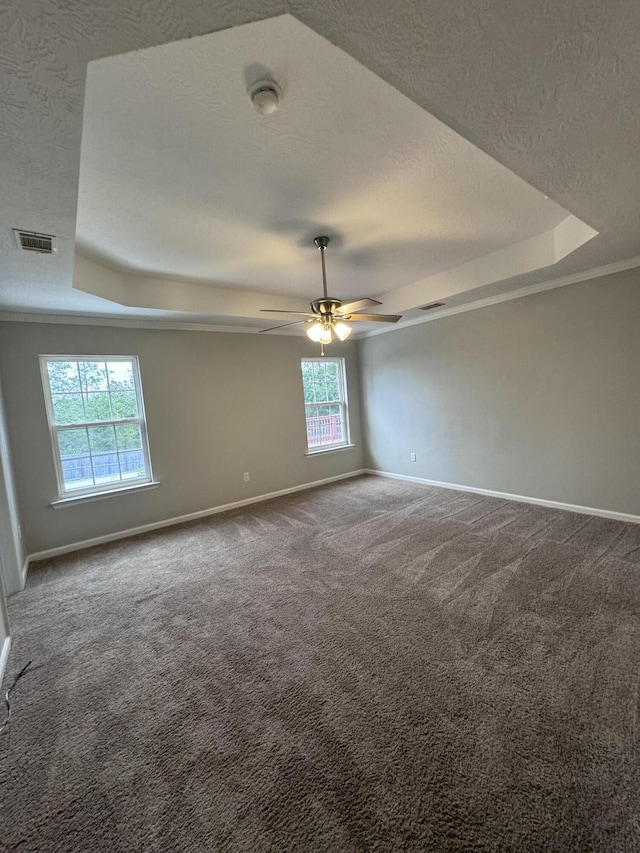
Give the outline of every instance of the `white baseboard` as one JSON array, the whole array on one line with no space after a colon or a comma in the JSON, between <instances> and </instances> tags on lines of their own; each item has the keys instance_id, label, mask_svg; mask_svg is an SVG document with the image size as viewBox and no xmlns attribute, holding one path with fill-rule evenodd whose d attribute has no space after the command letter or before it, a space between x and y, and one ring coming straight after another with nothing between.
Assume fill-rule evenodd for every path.
<instances>
[{"instance_id":1,"label":"white baseboard","mask_svg":"<svg viewBox=\"0 0 640 853\"><path fill-rule=\"evenodd\" d=\"M609 510L565 503L556 501L513 494L493 490L448 483L434 480L402 475L366 468L364 473L448 489L472 493L536 505L578 513L608 518L621 521L640 524L640 515L636 515Z\"/></svg>"},{"instance_id":2,"label":"white baseboard","mask_svg":"<svg viewBox=\"0 0 640 853\"><path fill-rule=\"evenodd\" d=\"M3 644L2 649L0 652L0 685L3 679L5 670L9 655L11 641L11 637L6 637Z\"/></svg>"},{"instance_id":3,"label":"white baseboard","mask_svg":"<svg viewBox=\"0 0 640 853\"><path fill-rule=\"evenodd\" d=\"M577 505L474 487L386 472L374 469L359 469L355 471L238 501L129 529L37 552L27 556L22 572L25 581L30 563L125 538L195 520L252 504L270 500L278 497L313 488L341 480L367 474L459 491L472 493L584 514L608 518L621 521L640 524L640 516L621 512ZM0 662L5 659L0 657Z\"/></svg>"},{"instance_id":4,"label":"white baseboard","mask_svg":"<svg viewBox=\"0 0 640 853\"><path fill-rule=\"evenodd\" d=\"M176 517L105 535L45 550L28 555L25 565L25 578L30 563L41 560L129 537L195 520L252 504L270 500L278 497L313 488L341 480L358 476L366 473L364 468L351 472L257 496Z\"/></svg>"}]
</instances>

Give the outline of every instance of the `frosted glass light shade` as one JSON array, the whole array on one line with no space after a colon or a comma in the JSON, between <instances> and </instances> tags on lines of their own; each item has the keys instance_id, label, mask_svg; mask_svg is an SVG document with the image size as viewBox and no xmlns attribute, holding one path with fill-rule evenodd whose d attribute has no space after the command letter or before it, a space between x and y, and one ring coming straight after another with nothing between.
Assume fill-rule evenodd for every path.
<instances>
[{"instance_id":1,"label":"frosted glass light shade","mask_svg":"<svg viewBox=\"0 0 640 853\"><path fill-rule=\"evenodd\" d=\"M318 341L322 344L327 344L331 343L332 339L331 326L327 324L327 325L323 327L322 332Z\"/></svg>"},{"instance_id":2,"label":"frosted glass light shade","mask_svg":"<svg viewBox=\"0 0 640 853\"><path fill-rule=\"evenodd\" d=\"M337 336L341 341L345 341L351 333L351 328L345 324L341 322L337 322L334 326L334 331Z\"/></svg>"},{"instance_id":3,"label":"frosted glass light shade","mask_svg":"<svg viewBox=\"0 0 640 853\"><path fill-rule=\"evenodd\" d=\"M319 322L315 322L307 329L306 333L309 338L316 343L320 342L324 331L322 324Z\"/></svg>"}]
</instances>

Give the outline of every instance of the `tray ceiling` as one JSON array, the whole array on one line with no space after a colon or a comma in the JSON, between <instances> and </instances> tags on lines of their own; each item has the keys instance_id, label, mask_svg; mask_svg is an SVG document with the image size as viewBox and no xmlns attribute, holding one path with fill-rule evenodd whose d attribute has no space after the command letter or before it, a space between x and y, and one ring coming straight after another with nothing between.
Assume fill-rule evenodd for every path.
<instances>
[{"instance_id":1,"label":"tray ceiling","mask_svg":"<svg viewBox=\"0 0 640 853\"><path fill-rule=\"evenodd\" d=\"M603 14L600 4L571 2L559 12L554 3L499 2L480 10L472 3L406 3L401 14L385 4L344 6L330 1L296 4L296 19L286 15L238 26L287 9L277 1L235 5L183 0L178 10L159 2L97 5L81 0L63 14L32 0L0 13L0 39L7 73L0 88L5 123L0 142L6 234L0 235L0 308L6 310L158 318L259 326L258 306L305 303L319 291L317 257L310 238L321 230L335 237L328 260L330 286L339 297L384 296L384 310L407 311L434 299L466 300L620 263L632 266L639 251L638 220L637 20L631 3L621 2ZM245 88L255 64L268 66L285 89L281 110L266 118L253 113ZM57 234L58 255L46 258L20 253L11 242L11 226ZM80 196L77 188L81 110L85 106ZM75 288L71 287L76 247L85 257L75 263ZM524 178L555 200L548 202ZM77 248L74 215L78 200Z\"/></svg>"}]
</instances>

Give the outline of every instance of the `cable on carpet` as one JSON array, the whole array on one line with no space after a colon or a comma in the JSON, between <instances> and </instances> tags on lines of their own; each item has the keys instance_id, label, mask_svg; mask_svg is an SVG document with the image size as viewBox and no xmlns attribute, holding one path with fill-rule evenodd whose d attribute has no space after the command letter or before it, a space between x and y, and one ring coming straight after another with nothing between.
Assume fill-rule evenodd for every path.
<instances>
[{"instance_id":1,"label":"cable on carpet","mask_svg":"<svg viewBox=\"0 0 640 853\"><path fill-rule=\"evenodd\" d=\"M5 700L7 711L7 715L5 720L0 727L0 733L3 732L8 724L11 717L11 708L9 698L11 692L15 687L17 683L31 664L31 659L20 671L5 694Z\"/></svg>"}]
</instances>

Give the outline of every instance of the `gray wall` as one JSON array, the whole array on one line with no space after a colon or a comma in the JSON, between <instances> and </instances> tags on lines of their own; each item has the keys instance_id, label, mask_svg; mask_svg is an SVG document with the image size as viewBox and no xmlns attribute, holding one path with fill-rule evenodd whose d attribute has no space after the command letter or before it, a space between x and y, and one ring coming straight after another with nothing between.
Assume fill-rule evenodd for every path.
<instances>
[{"instance_id":1,"label":"gray wall","mask_svg":"<svg viewBox=\"0 0 640 853\"><path fill-rule=\"evenodd\" d=\"M365 466L388 472L640 515L640 275L631 271L392 332L331 348L331 354L346 355L354 449L306 458L299 358L319 353L305 338L0 322L0 360L12 458L26 550L29 554L353 471ZM58 496L37 358L39 353L82 354L136 354L140 360L154 473L163 485L156 489L53 510L48 504ZM364 437L360 428L359 378L362 386ZM251 472L251 483L242 483L243 471ZM408 461L411 450L418 454L416 463Z\"/></svg>"},{"instance_id":2,"label":"gray wall","mask_svg":"<svg viewBox=\"0 0 640 853\"><path fill-rule=\"evenodd\" d=\"M360 353L364 430L368 467L392 473L640 515L640 274L630 271L367 338L361 342ZM416 452L416 463L410 462L410 451Z\"/></svg>"},{"instance_id":3,"label":"gray wall","mask_svg":"<svg viewBox=\"0 0 640 853\"><path fill-rule=\"evenodd\" d=\"M23 582L22 570L25 562L26 554L22 540L22 533L17 501L17 496L13 471L2 388L0 384L0 564L3 587L5 594L9 595L21 590Z\"/></svg>"},{"instance_id":4,"label":"gray wall","mask_svg":"<svg viewBox=\"0 0 640 853\"><path fill-rule=\"evenodd\" d=\"M111 327L5 322L0 323L0 358L11 448L26 548L31 553L111 533L361 469L363 458L359 410L357 347L353 342L332 346L331 354L346 356L352 439L357 447L307 458L300 362L301 356L319 356L319 348L305 338L205 332L121 329ZM48 504L58 496L38 362L38 354L130 354L139 356L154 477L162 482L160 488L54 509ZM251 483L243 483L244 471L250 471Z\"/></svg>"}]
</instances>

